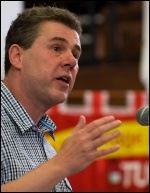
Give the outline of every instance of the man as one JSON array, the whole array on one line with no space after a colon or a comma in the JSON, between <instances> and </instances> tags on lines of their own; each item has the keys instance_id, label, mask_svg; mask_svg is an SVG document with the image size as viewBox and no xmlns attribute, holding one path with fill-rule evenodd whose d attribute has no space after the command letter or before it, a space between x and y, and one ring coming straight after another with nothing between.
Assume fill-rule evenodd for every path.
<instances>
[{"instance_id":1,"label":"man","mask_svg":"<svg viewBox=\"0 0 150 193\"><path fill-rule=\"evenodd\" d=\"M98 147L115 138L120 135L120 131L116 130L109 134L103 135L107 132L117 127L121 124L121 120L117 120L112 116L108 116L95 120L87 125L84 115L80 116L79 120L72 133L65 141L57 154L52 147L46 140L44 136L47 132L54 139L54 131L56 127L52 120L46 114L47 110L53 106L64 102L67 98L73 87L79 68L78 63L81 53L81 46L80 39L82 31L81 24L75 15L67 10L54 7L35 7L25 10L12 22L6 38L5 57L5 77L1 84L1 97L2 101L1 110L1 167L1 191L5 192L9 191L14 192L45 192L49 191L60 192L72 192L71 187L66 177L81 171L88 166L97 158L115 151L119 150L119 144L105 149L97 150Z\"/></svg>"}]
</instances>

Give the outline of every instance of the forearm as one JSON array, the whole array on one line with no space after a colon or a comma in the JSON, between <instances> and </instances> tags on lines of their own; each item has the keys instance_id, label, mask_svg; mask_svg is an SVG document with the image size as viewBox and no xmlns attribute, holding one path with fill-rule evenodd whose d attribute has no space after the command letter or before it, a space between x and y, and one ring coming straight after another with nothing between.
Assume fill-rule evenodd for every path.
<instances>
[{"instance_id":1,"label":"forearm","mask_svg":"<svg viewBox=\"0 0 150 193\"><path fill-rule=\"evenodd\" d=\"M53 189L55 185L59 183L60 181L66 177L66 175L64 169L59 165L54 163L55 159L53 159L48 161L47 161L36 168L17 179L13 181L8 183L1 186L1 192L48 192Z\"/></svg>"}]
</instances>

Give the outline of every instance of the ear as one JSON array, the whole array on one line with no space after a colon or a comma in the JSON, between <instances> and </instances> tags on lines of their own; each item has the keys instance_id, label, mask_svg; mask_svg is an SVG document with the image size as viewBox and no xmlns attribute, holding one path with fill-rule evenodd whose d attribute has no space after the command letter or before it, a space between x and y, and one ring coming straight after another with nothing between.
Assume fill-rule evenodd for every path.
<instances>
[{"instance_id":1,"label":"ear","mask_svg":"<svg viewBox=\"0 0 150 193\"><path fill-rule=\"evenodd\" d=\"M21 57L23 49L18 45L17 44L13 44L13 46L12 44L9 50L9 59L12 65L13 66L18 69L21 69L22 64L21 61Z\"/></svg>"}]
</instances>

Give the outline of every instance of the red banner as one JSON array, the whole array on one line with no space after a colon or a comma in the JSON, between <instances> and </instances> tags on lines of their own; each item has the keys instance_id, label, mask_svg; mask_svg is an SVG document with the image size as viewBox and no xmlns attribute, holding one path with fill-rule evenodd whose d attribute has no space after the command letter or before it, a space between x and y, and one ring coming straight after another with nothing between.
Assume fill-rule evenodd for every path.
<instances>
[{"instance_id":1,"label":"red banner","mask_svg":"<svg viewBox=\"0 0 150 193\"><path fill-rule=\"evenodd\" d=\"M54 148L58 151L61 145L65 139L69 136L72 131L73 127L77 124L79 117L82 113L86 117L87 123L93 120L106 115L113 115L118 118L122 121L122 125L120 127L122 134L118 139L112 141L105 146L112 145L110 144L118 142L121 146L120 150L102 158L98 159L87 168L81 172L73 176L69 176L69 180L75 192L94 191L124 192L128 191L133 192L149 192L149 160L148 156L149 154L148 127L139 125L135 119L135 115L139 107L148 105L148 97L146 93L142 91L137 92L133 91L127 91L120 94L122 92L96 91L91 91L87 90L80 93L80 104L74 104L69 102L69 100L62 104L50 109L48 113L52 120L56 123L57 127L55 134L56 142L50 141ZM122 101L121 104L116 104L111 101ZM76 91L74 96L79 98L79 94Z\"/></svg>"}]
</instances>

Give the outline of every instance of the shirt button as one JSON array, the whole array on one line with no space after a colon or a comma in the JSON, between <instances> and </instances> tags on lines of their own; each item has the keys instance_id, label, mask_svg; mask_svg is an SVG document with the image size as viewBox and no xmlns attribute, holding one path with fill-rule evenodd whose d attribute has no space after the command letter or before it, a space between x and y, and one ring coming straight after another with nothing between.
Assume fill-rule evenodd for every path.
<instances>
[{"instance_id":1,"label":"shirt button","mask_svg":"<svg viewBox=\"0 0 150 193\"><path fill-rule=\"evenodd\" d=\"M36 126L32 126L33 131L37 131L37 127Z\"/></svg>"}]
</instances>

